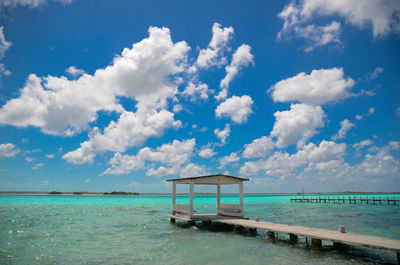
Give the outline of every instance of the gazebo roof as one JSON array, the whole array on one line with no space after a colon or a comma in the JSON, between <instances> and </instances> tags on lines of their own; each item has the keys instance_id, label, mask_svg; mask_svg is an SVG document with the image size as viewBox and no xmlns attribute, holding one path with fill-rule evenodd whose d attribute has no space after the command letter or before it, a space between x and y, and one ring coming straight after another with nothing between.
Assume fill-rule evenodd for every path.
<instances>
[{"instance_id":1,"label":"gazebo roof","mask_svg":"<svg viewBox=\"0 0 400 265\"><path fill-rule=\"evenodd\" d=\"M190 181L193 180L194 184L209 185L215 185L219 184L224 185L233 184L237 184L243 181L249 181L249 179L245 178L238 177L220 174L217 174L213 175L200 176L183 178L170 179L166 181L171 181L176 183L179 184L190 184Z\"/></svg>"}]
</instances>

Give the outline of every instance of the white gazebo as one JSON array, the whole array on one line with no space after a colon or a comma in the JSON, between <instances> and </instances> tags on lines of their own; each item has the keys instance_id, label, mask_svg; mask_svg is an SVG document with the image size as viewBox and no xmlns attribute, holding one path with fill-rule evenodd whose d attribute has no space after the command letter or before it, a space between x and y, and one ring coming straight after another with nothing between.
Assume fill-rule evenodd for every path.
<instances>
[{"instance_id":1,"label":"white gazebo","mask_svg":"<svg viewBox=\"0 0 400 265\"><path fill-rule=\"evenodd\" d=\"M214 219L229 218L243 218L244 207L243 200L243 182L250 179L231 176L227 175L218 174L216 175L212 175L174 179L166 180L172 182L172 214L169 215L171 223L175 223L175 219L192 222L197 221L210 221ZM215 214L194 214L193 205L194 189L194 185L216 185L216 199L217 201ZM221 204L221 185L231 185L235 184L239 185L239 190L240 204ZM189 191L189 205L181 204L176 203L176 184L188 184L190 188Z\"/></svg>"}]
</instances>

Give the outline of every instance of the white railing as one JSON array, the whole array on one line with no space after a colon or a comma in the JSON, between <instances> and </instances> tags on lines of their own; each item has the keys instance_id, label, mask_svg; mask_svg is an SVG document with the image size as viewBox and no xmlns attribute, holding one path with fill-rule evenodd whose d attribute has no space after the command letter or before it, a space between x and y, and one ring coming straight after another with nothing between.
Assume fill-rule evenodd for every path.
<instances>
[{"instance_id":1,"label":"white railing","mask_svg":"<svg viewBox=\"0 0 400 265\"><path fill-rule=\"evenodd\" d=\"M220 215L226 216L241 217L243 216L243 214L241 210L240 205L232 204L220 204L219 208L217 210L217 214Z\"/></svg>"},{"instance_id":2,"label":"white railing","mask_svg":"<svg viewBox=\"0 0 400 265\"><path fill-rule=\"evenodd\" d=\"M180 204L175 204L173 207L173 214L175 215L186 216L190 216L190 209L188 205Z\"/></svg>"}]
</instances>

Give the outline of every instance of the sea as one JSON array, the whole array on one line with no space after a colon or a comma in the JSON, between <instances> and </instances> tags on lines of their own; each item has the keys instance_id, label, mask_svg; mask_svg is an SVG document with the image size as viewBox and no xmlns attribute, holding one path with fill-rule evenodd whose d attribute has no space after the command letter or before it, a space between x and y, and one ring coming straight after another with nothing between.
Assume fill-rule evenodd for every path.
<instances>
[{"instance_id":1,"label":"sea","mask_svg":"<svg viewBox=\"0 0 400 265\"><path fill-rule=\"evenodd\" d=\"M257 231L257 235L244 231L240 234L233 233L228 227L216 224L204 226L200 223L191 228L185 222L169 223L168 215L171 211L171 196L68 195L1 194L0 199L0 264L201 264L382 264L396 264L396 255L392 252L361 247L350 247L344 251L332 250L332 243L323 241L323 251L313 251L307 246L304 238L300 237L297 244L290 244L287 234L278 234L276 242L269 242L266 238L265 231ZM382 205L318 203L291 203L289 199L302 197L295 195L246 195L244 199L245 216L251 219L258 217L263 221L335 230L340 226L345 226L346 231L396 239L400 239L400 205ZM194 197L194 206L197 213L215 213L216 201L215 195ZM400 194L363 194L362 197L387 197L400 199ZM222 196L221 203L238 203L238 196ZM188 196L178 196L177 203L188 203Z\"/></svg>"}]
</instances>

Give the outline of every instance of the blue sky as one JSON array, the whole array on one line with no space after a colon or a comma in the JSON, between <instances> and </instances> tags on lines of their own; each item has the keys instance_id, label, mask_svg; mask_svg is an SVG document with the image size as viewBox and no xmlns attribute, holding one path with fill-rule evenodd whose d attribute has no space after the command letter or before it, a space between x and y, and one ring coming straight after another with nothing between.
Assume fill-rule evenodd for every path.
<instances>
[{"instance_id":1,"label":"blue sky","mask_svg":"<svg viewBox=\"0 0 400 265\"><path fill-rule=\"evenodd\" d=\"M245 188L247 192L297 192L304 186L306 191L399 191L400 167L400 72L400 4L397 0L367 1L322 1L318 0L261 2L257 1L151 1L27 0L5 0L0 3L0 190L57 190L169 192L168 178L220 173L251 178Z\"/></svg>"}]
</instances>

